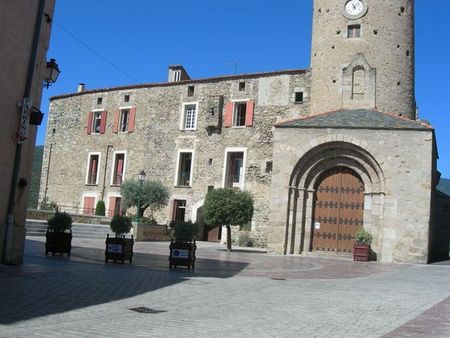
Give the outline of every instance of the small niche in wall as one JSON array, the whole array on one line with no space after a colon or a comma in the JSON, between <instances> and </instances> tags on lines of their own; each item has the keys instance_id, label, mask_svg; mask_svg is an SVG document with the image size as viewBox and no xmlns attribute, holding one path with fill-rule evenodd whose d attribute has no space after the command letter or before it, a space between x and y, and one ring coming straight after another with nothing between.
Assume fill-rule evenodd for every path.
<instances>
[{"instance_id":1,"label":"small niche in wall","mask_svg":"<svg viewBox=\"0 0 450 338\"><path fill-rule=\"evenodd\" d=\"M124 102L127 103L130 101L130 95L124 95Z\"/></svg>"},{"instance_id":2,"label":"small niche in wall","mask_svg":"<svg viewBox=\"0 0 450 338\"><path fill-rule=\"evenodd\" d=\"M246 83L244 81L240 81L242 82L239 82L239 91L245 91L246 87Z\"/></svg>"},{"instance_id":3,"label":"small niche in wall","mask_svg":"<svg viewBox=\"0 0 450 338\"><path fill-rule=\"evenodd\" d=\"M304 99L304 95L303 91L297 91L299 92L295 92L295 101L293 102L298 103L303 103Z\"/></svg>"},{"instance_id":4,"label":"small niche in wall","mask_svg":"<svg viewBox=\"0 0 450 338\"><path fill-rule=\"evenodd\" d=\"M97 100L97 105L101 105L102 103L102 97L98 97Z\"/></svg>"},{"instance_id":5,"label":"small niche in wall","mask_svg":"<svg viewBox=\"0 0 450 338\"><path fill-rule=\"evenodd\" d=\"M265 167L265 172L268 173L272 173L273 167L273 161L267 161Z\"/></svg>"},{"instance_id":6,"label":"small niche in wall","mask_svg":"<svg viewBox=\"0 0 450 338\"><path fill-rule=\"evenodd\" d=\"M193 86L188 86L187 96L190 97L194 96L195 87L192 85Z\"/></svg>"}]
</instances>

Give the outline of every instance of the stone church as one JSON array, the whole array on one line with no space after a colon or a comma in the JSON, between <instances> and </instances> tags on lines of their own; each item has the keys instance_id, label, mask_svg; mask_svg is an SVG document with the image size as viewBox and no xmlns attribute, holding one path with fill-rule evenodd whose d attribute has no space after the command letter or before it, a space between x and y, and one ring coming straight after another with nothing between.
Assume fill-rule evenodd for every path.
<instances>
[{"instance_id":1,"label":"stone church","mask_svg":"<svg viewBox=\"0 0 450 338\"><path fill-rule=\"evenodd\" d=\"M63 210L90 214L99 200L105 201L109 216L121 212L120 184L125 180L136 179L142 169L149 179L159 180L170 189L170 204L158 217L158 222L186 219L201 221L201 210L207 191L220 187L236 187L252 192L255 202L255 211L251 226L252 235L271 252L282 254L326 253L344 255L351 253L357 231L362 226L374 236L372 248L379 261L425 263L430 259L433 228L432 202L438 178L436 167L437 152L434 131L430 125L417 119L414 92L414 0L314 0L311 68L196 79L191 79L182 65L169 66L168 82L88 90L81 84L77 92L53 97L51 103L43 165L40 198L55 201ZM221 234L217 229L204 225L204 240L217 240Z\"/></svg>"}]
</instances>

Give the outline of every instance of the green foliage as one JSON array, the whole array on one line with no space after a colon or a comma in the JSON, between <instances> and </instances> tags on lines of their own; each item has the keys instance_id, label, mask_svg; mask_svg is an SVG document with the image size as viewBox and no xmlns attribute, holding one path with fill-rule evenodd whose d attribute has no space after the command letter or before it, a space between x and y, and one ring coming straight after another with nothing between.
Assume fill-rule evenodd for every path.
<instances>
[{"instance_id":1,"label":"green foliage","mask_svg":"<svg viewBox=\"0 0 450 338\"><path fill-rule=\"evenodd\" d=\"M58 210L58 205L53 201L49 201L49 199L47 197L43 199L40 204L40 210L53 211L57 212Z\"/></svg>"},{"instance_id":2,"label":"green foliage","mask_svg":"<svg viewBox=\"0 0 450 338\"><path fill-rule=\"evenodd\" d=\"M44 146L36 146L34 150L31 175L30 183L29 187L28 200L27 204L29 209L37 209L38 207L40 182L42 165L43 153Z\"/></svg>"},{"instance_id":3,"label":"green foliage","mask_svg":"<svg viewBox=\"0 0 450 338\"><path fill-rule=\"evenodd\" d=\"M169 200L169 192L167 188L162 185L159 181L144 181L141 189L140 183L136 180L125 180L122 184L120 191L122 196L125 208L129 208L135 206L137 207L140 199L140 210L137 210L141 218L148 207L152 213L167 205Z\"/></svg>"},{"instance_id":4,"label":"green foliage","mask_svg":"<svg viewBox=\"0 0 450 338\"><path fill-rule=\"evenodd\" d=\"M156 226L157 224L158 226L158 222L152 217L142 217L140 221L141 224L152 225Z\"/></svg>"},{"instance_id":5,"label":"green foliage","mask_svg":"<svg viewBox=\"0 0 450 338\"><path fill-rule=\"evenodd\" d=\"M241 232L239 235L238 241L238 245L241 247L253 247L254 245L254 240L251 236L249 232Z\"/></svg>"},{"instance_id":6,"label":"green foliage","mask_svg":"<svg viewBox=\"0 0 450 338\"><path fill-rule=\"evenodd\" d=\"M131 218L127 217L128 216L115 215L112 219L110 223L110 227L111 229L117 236L122 235L127 233L131 230L132 224Z\"/></svg>"},{"instance_id":7,"label":"green foliage","mask_svg":"<svg viewBox=\"0 0 450 338\"><path fill-rule=\"evenodd\" d=\"M95 211L95 215L100 216L105 216L105 211L106 207L105 206L105 202L103 200L99 200L97 203Z\"/></svg>"},{"instance_id":8,"label":"green foliage","mask_svg":"<svg viewBox=\"0 0 450 338\"><path fill-rule=\"evenodd\" d=\"M369 245L370 245L373 240L373 236L362 227L358 230L358 231L356 235L356 244Z\"/></svg>"},{"instance_id":9,"label":"green foliage","mask_svg":"<svg viewBox=\"0 0 450 338\"><path fill-rule=\"evenodd\" d=\"M173 237L174 237L176 242L187 242L191 241L195 239L199 232L199 227L197 223L193 223L190 221L180 221L175 223Z\"/></svg>"},{"instance_id":10,"label":"green foliage","mask_svg":"<svg viewBox=\"0 0 450 338\"><path fill-rule=\"evenodd\" d=\"M48 228L54 231L61 232L71 229L72 225L72 220L71 216L64 212L60 212L56 211L56 212L53 217L52 217L47 221L48 225Z\"/></svg>"},{"instance_id":11,"label":"green foliage","mask_svg":"<svg viewBox=\"0 0 450 338\"><path fill-rule=\"evenodd\" d=\"M234 188L223 188L219 189L212 189L206 196L205 202L203 207L204 211L204 220L206 224L218 226L219 225L244 225L251 220L253 213L253 198L250 193Z\"/></svg>"}]
</instances>

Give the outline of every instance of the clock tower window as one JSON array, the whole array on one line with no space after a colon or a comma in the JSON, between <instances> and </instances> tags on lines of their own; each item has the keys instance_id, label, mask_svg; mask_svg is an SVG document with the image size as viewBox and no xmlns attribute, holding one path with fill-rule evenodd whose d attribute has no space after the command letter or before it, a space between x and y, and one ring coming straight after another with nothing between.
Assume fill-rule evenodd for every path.
<instances>
[{"instance_id":1,"label":"clock tower window","mask_svg":"<svg viewBox=\"0 0 450 338\"><path fill-rule=\"evenodd\" d=\"M347 33L348 31L347 37L350 38L357 38L361 37L361 25L357 24L358 25L349 25L348 28Z\"/></svg>"}]
</instances>

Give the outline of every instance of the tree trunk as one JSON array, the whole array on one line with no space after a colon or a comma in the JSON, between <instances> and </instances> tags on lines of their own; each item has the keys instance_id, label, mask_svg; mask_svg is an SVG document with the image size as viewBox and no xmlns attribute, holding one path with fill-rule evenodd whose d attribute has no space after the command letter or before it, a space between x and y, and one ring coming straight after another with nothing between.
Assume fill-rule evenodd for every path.
<instances>
[{"instance_id":1,"label":"tree trunk","mask_svg":"<svg viewBox=\"0 0 450 338\"><path fill-rule=\"evenodd\" d=\"M232 251L231 236L231 226L229 225L226 226L227 232L227 251L231 252Z\"/></svg>"}]
</instances>

